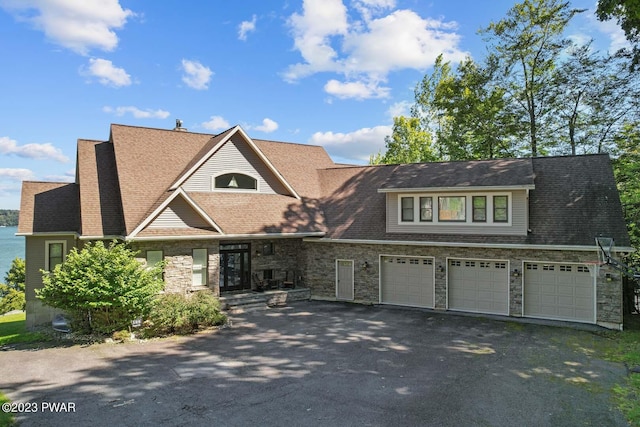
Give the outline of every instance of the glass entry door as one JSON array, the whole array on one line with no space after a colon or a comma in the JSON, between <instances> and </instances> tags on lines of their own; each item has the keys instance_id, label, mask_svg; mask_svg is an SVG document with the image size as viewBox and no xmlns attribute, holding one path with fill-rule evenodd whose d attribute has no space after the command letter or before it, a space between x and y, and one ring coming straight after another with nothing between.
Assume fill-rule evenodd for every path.
<instances>
[{"instance_id":1,"label":"glass entry door","mask_svg":"<svg viewBox=\"0 0 640 427\"><path fill-rule=\"evenodd\" d=\"M220 246L220 282L219 284L221 292L236 290L251 289L250 276L250 248L249 244L225 244Z\"/></svg>"}]
</instances>

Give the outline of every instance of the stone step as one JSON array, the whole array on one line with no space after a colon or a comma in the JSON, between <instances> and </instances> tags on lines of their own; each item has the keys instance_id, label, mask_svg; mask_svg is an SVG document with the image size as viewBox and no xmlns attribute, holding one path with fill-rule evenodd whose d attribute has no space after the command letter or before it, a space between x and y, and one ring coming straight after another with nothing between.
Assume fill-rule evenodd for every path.
<instances>
[{"instance_id":1,"label":"stone step","mask_svg":"<svg viewBox=\"0 0 640 427\"><path fill-rule=\"evenodd\" d=\"M262 303L258 302L259 303L253 303L245 304L237 306L231 306L226 310L231 314L241 314L249 312L266 310L269 308L267 304L263 302Z\"/></svg>"},{"instance_id":2,"label":"stone step","mask_svg":"<svg viewBox=\"0 0 640 427\"><path fill-rule=\"evenodd\" d=\"M248 293L224 296L220 298L221 307L227 310L240 309L248 305L254 305L277 306L284 305L288 302L295 301L306 300L310 299L310 289L296 289L294 290L278 290L266 291L262 293Z\"/></svg>"}]
</instances>

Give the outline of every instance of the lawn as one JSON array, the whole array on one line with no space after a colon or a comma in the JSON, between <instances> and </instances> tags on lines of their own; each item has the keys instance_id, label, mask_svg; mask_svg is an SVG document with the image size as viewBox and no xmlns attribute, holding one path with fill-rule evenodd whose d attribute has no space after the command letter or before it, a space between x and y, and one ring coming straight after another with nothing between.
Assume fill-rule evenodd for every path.
<instances>
[{"instance_id":1,"label":"lawn","mask_svg":"<svg viewBox=\"0 0 640 427\"><path fill-rule=\"evenodd\" d=\"M0 426L9 426L14 425L14 417L12 413L3 411L0 411ZM9 402L9 400L4 394L0 392L0 405L4 403Z\"/></svg>"},{"instance_id":2,"label":"lawn","mask_svg":"<svg viewBox=\"0 0 640 427\"><path fill-rule=\"evenodd\" d=\"M25 312L22 313L0 316L0 346L9 344L35 342L43 341L47 339L47 337L40 333L30 332L26 330L25 323Z\"/></svg>"},{"instance_id":3,"label":"lawn","mask_svg":"<svg viewBox=\"0 0 640 427\"><path fill-rule=\"evenodd\" d=\"M640 367L640 315L631 315L629 321L625 325L625 332L617 333L614 339L616 344L613 346L608 354L608 358L611 360L624 363L628 369L636 368ZM614 398L617 406L625 415L630 425L640 427L640 373L630 373L624 383L616 385L613 390Z\"/></svg>"}]
</instances>

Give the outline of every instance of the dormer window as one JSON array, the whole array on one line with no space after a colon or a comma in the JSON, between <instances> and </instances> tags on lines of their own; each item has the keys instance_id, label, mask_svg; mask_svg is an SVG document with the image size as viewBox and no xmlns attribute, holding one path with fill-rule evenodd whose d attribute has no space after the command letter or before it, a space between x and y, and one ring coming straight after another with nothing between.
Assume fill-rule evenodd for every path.
<instances>
[{"instance_id":1,"label":"dormer window","mask_svg":"<svg viewBox=\"0 0 640 427\"><path fill-rule=\"evenodd\" d=\"M257 190L257 180L251 176L240 173L228 173L215 177L214 181L214 185L215 189L244 190Z\"/></svg>"}]
</instances>

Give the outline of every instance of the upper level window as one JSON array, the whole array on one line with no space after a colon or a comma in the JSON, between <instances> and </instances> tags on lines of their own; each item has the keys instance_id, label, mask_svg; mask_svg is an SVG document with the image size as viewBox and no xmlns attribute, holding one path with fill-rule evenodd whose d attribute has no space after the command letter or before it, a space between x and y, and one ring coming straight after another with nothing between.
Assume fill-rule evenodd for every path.
<instances>
[{"instance_id":1,"label":"upper level window","mask_svg":"<svg viewBox=\"0 0 640 427\"><path fill-rule=\"evenodd\" d=\"M414 201L413 197L402 197L401 200L401 211L402 209L401 218L402 221L414 221L414 209L413 205Z\"/></svg>"},{"instance_id":2,"label":"upper level window","mask_svg":"<svg viewBox=\"0 0 640 427\"><path fill-rule=\"evenodd\" d=\"M420 197L420 221L425 222L429 222L433 220L433 210L432 201L433 201L432 197Z\"/></svg>"},{"instance_id":3,"label":"upper level window","mask_svg":"<svg viewBox=\"0 0 640 427\"><path fill-rule=\"evenodd\" d=\"M499 195L501 196L493 196L494 218L494 222L508 222L508 196Z\"/></svg>"},{"instance_id":4,"label":"upper level window","mask_svg":"<svg viewBox=\"0 0 640 427\"><path fill-rule=\"evenodd\" d=\"M462 222L466 221L466 197L462 196L447 196L443 197L439 197L438 216L440 222Z\"/></svg>"},{"instance_id":5,"label":"upper level window","mask_svg":"<svg viewBox=\"0 0 640 427\"><path fill-rule=\"evenodd\" d=\"M257 190L257 180L250 176L244 174L238 173L228 173L215 177L215 189L238 189Z\"/></svg>"},{"instance_id":6,"label":"upper level window","mask_svg":"<svg viewBox=\"0 0 640 427\"><path fill-rule=\"evenodd\" d=\"M470 226L511 226L513 211L512 201L510 193L504 192L476 192L465 193L460 192L438 193L409 193L399 194L396 200L397 218L398 224L406 224L425 227L436 226L445 226L458 227L463 224Z\"/></svg>"},{"instance_id":7,"label":"upper level window","mask_svg":"<svg viewBox=\"0 0 640 427\"><path fill-rule=\"evenodd\" d=\"M486 196L472 196L473 214L473 222L486 222L487 218L486 212L487 208L487 201Z\"/></svg>"}]
</instances>

